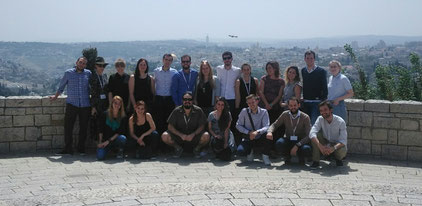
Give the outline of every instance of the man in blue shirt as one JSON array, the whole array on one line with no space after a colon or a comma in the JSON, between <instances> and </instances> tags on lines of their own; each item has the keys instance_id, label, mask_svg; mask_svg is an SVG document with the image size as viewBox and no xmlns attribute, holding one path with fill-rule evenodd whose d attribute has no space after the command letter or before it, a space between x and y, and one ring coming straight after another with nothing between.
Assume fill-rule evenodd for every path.
<instances>
[{"instance_id":1,"label":"man in blue shirt","mask_svg":"<svg viewBox=\"0 0 422 206\"><path fill-rule=\"evenodd\" d=\"M174 102L176 106L178 106L182 105L182 95L187 92L195 93L195 87L198 75L198 72L195 70L190 68L191 62L191 58L189 55L185 55L180 58L182 59L181 60L182 70L178 71L178 73L174 75L172 79L171 92L172 97Z\"/></svg>"},{"instance_id":2,"label":"man in blue shirt","mask_svg":"<svg viewBox=\"0 0 422 206\"><path fill-rule=\"evenodd\" d=\"M73 154L73 129L75 121L77 116L79 116L79 132L78 151L81 155L85 154L85 141L87 134L87 127L91 108L89 95L90 93L89 80L91 76L91 71L85 69L87 64L87 60L84 56L77 59L76 67L66 70L64 75L61 80L60 85L55 95L49 97L51 101L56 100L61 93L63 93L64 89L67 84L67 93L65 117L64 129L65 131L65 148L57 154Z\"/></svg>"}]
</instances>

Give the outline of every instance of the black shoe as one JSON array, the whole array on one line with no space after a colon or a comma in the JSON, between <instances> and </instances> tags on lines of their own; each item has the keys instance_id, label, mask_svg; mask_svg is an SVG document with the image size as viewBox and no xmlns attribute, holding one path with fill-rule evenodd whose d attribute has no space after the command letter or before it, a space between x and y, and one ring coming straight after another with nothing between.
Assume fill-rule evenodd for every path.
<instances>
[{"instance_id":1,"label":"black shoe","mask_svg":"<svg viewBox=\"0 0 422 206\"><path fill-rule=\"evenodd\" d=\"M78 149L78 151L81 156L85 156L86 154L85 149Z\"/></svg>"},{"instance_id":2,"label":"black shoe","mask_svg":"<svg viewBox=\"0 0 422 206\"><path fill-rule=\"evenodd\" d=\"M290 157L285 157L284 162L285 165L291 165L292 164L291 159Z\"/></svg>"},{"instance_id":3,"label":"black shoe","mask_svg":"<svg viewBox=\"0 0 422 206\"><path fill-rule=\"evenodd\" d=\"M318 169L320 165L319 162L314 161L310 167L311 170L315 170Z\"/></svg>"},{"instance_id":4,"label":"black shoe","mask_svg":"<svg viewBox=\"0 0 422 206\"><path fill-rule=\"evenodd\" d=\"M299 164L301 165L305 165L305 158L301 157L299 157Z\"/></svg>"},{"instance_id":5,"label":"black shoe","mask_svg":"<svg viewBox=\"0 0 422 206\"><path fill-rule=\"evenodd\" d=\"M336 166L343 166L344 165L342 160L336 160Z\"/></svg>"},{"instance_id":6,"label":"black shoe","mask_svg":"<svg viewBox=\"0 0 422 206\"><path fill-rule=\"evenodd\" d=\"M61 151L56 153L56 155L73 155L73 152L71 151L69 151L65 149Z\"/></svg>"}]
</instances>

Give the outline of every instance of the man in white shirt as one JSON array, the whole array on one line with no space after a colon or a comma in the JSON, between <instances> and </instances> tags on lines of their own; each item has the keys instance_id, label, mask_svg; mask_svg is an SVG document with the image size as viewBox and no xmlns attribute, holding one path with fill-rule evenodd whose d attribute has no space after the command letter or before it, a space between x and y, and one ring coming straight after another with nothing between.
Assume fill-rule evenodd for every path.
<instances>
[{"instance_id":1,"label":"man in white shirt","mask_svg":"<svg viewBox=\"0 0 422 206\"><path fill-rule=\"evenodd\" d=\"M222 54L223 63L225 64L216 67L217 77L220 82L220 96L225 98L229 105L230 111L233 117L232 120L231 129L236 135L237 131L236 132L235 126L237 119L238 114L235 109L235 84L236 80L240 77L241 69L232 65L233 56L231 52L227 51ZM240 142L238 138L235 139L237 144Z\"/></svg>"},{"instance_id":2,"label":"man in white shirt","mask_svg":"<svg viewBox=\"0 0 422 206\"><path fill-rule=\"evenodd\" d=\"M312 153L313 164L311 165L311 169L316 169L319 167L320 155L321 153L326 156L333 154L336 160L336 166L343 166L342 159L346 156L347 152L347 135L346 124L344 120L340 117L332 114L333 110L331 103L328 101L324 101L319 104L319 110L321 115L318 117L310 132L310 136L312 143L313 155ZM322 129L323 136L317 134Z\"/></svg>"}]
</instances>

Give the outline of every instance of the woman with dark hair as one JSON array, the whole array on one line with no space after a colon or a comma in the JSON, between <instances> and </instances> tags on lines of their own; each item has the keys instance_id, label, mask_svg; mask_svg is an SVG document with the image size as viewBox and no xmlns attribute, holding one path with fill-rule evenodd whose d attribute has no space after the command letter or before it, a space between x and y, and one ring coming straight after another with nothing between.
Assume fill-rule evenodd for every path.
<instances>
[{"instance_id":1,"label":"woman with dark hair","mask_svg":"<svg viewBox=\"0 0 422 206\"><path fill-rule=\"evenodd\" d=\"M288 101L292 96L297 97L295 98L299 100L301 99L302 85L300 79L298 66L289 66L285 71L285 79L286 85L284 89L282 100L281 102L280 100L280 106L285 109L288 109Z\"/></svg>"},{"instance_id":2,"label":"woman with dark hair","mask_svg":"<svg viewBox=\"0 0 422 206\"><path fill-rule=\"evenodd\" d=\"M216 155L216 157L222 160L227 161L231 160L231 155L235 145L234 142L234 138L233 134L230 130L231 121L232 119L229 108L228 104L224 97L221 97L217 99L215 106L215 110L210 113L208 117L208 128L211 135L211 145L213 150Z\"/></svg>"},{"instance_id":3,"label":"woman with dark hair","mask_svg":"<svg viewBox=\"0 0 422 206\"><path fill-rule=\"evenodd\" d=\"M217 78L213 74L211 66L207 60L203 60L200 65L197 83L195 92L194 97L194 103L201 108L206 116L212 111L216 98L220 96L220 83Z\"/></svg>"},{"instance_id":4,"label":"woman with dark hair","mask_svg":"<svg viewBox=\"0 0 422 206\"><path fill-rule=\"evenodd\" d=\"M241 76L240 78L236 80L235 87L235 95L236 93L235 105L236 109L240 111L241 109L249 107L248 106L246 102L246 97L252 94L258 95L258 89L257 91L258 83L258 79L252 76L251 77L251 73L252 67L248 64L246 63L241 66Z\"/></svg>"},{"instance_id":5,"label":"woman with dark hair","mask_svg":"<svg viewBox=\"0 0 422 206\"><path fill-rule=\"evenodd\" d=\"M154 121L150 113L145 111L145 101L138 101L135 105L135 110L134 114L130 117L129 122L129 131L131 136L129 145L136 145L136 158L147 159L151 158L155 154L157 146L159 142L159 135L156 129Z\"/></svg>"},{"instance_id":6,"label":"woman with dark hair","mask_svg":"<svg viewBox=\"0 0 422 206\"><path fill-rule=\"evenodd\" d=\"M140 58L137 63L134 74L130 76L129 83L129 92L130 100L132 104L134 109L137 102L142 100L146 103L147 109L152 107L153 98L155 95L155 85L154 78L150 75L148 73L149 68L147 59Z\"/></svg>"},{"instance_id":7,"label":"woman with dark hair","mask_svg":"<svg viewBox=\"0 0 422 206\"><path fill-rule=\"evenodd\" d=\"M99 135L99 143L97 146L97 160L104 160L108 152L113 148L117 147L118 151L117 158L123 158L123 153L124 147L126 143L126 128L127 124L125 111L123 99L119 96L114 96L109 106L108 110L104 112L100 120L101 123Z\"/></svg>"},{"instance_id":8,"label":"woman with dark hair","mask_svg":"<svg viewBox=\"0 0 422 206\"><path fill-rule=\"evenodd\" d=\"M283 94L283 89L284 91L285 84L284 80L280 76L280 67L278 61L271 61L266 64L266 69L267 75L264 75L261 80L259 87L259 91L261 100L258 105L263 108L267 109L268 113L269 113L270 123L271 124L281 115L282 109L279 104L279 102Z\"/></svg>"}]
</instances>

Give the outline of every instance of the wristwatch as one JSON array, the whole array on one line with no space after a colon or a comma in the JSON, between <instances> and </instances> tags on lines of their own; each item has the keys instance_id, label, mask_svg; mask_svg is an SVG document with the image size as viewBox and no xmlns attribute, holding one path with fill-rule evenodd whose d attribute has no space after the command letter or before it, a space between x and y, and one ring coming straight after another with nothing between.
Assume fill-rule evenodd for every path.
<instances>
[{"instance_id":1,"label":"wristwatch","mask_svg":"<svg viewBox=\"0 0 422 206\"><path fill-rule=\"evenodd\" d=\"M300 147L302 145L301 142L297 142L296 145L298 147Z\"/></svg>"}]
</instances>

